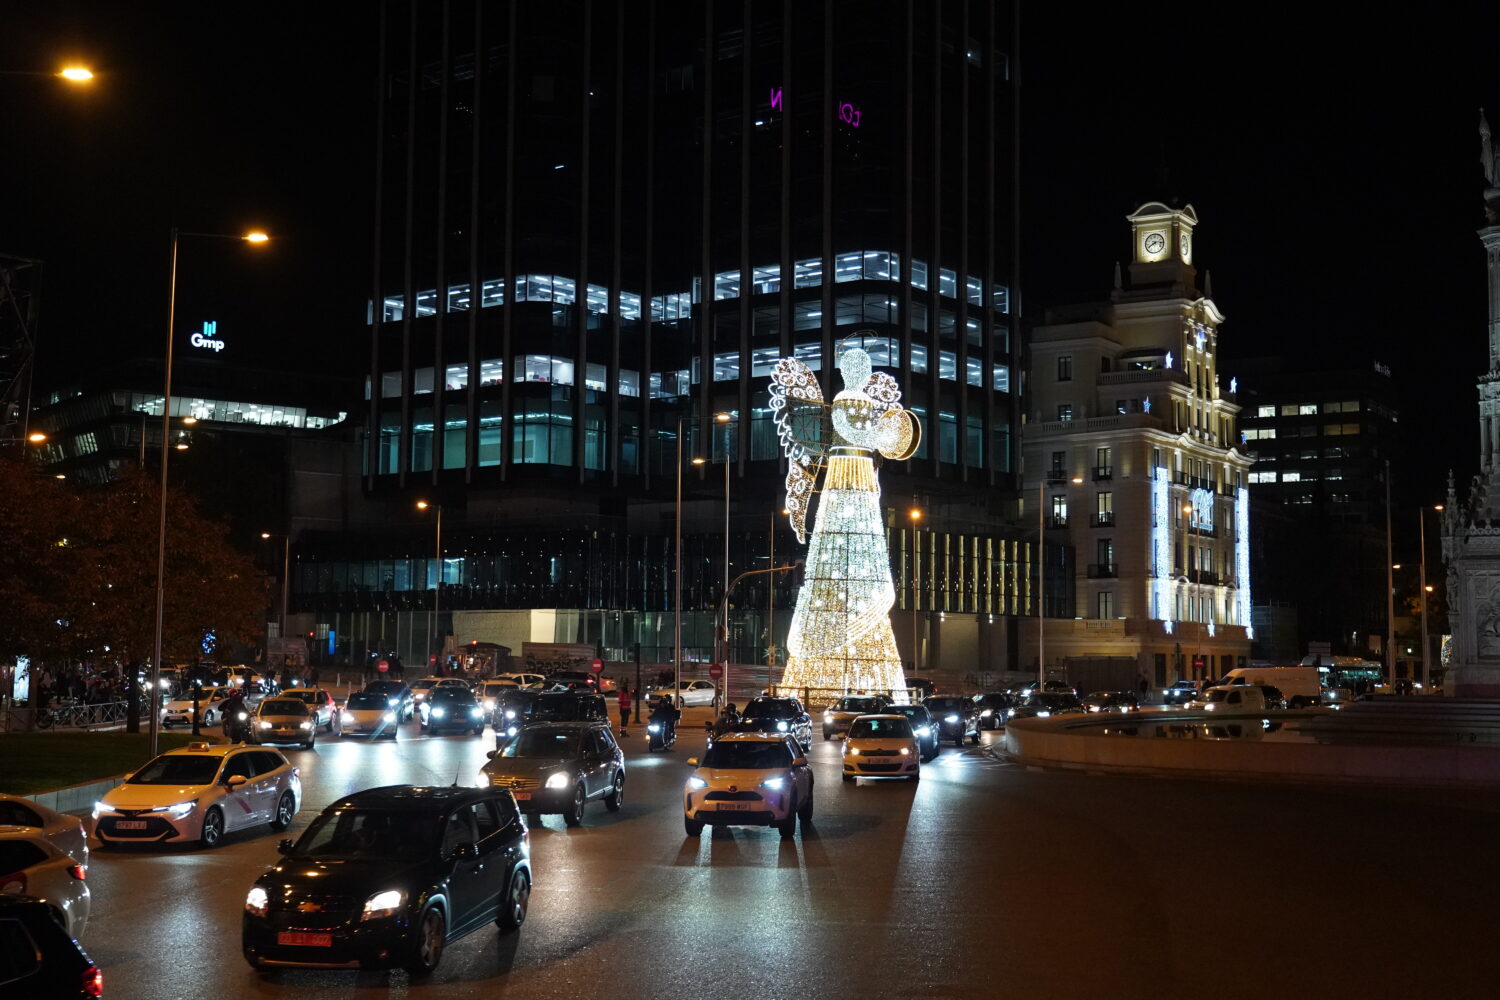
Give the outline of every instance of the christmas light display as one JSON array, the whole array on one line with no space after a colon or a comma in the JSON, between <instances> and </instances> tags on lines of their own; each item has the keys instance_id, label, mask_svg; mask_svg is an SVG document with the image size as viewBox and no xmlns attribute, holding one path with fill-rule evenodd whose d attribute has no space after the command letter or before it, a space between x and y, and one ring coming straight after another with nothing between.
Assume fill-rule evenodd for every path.
<instances>
[{"instance_id":1,"label":"christmas light display","mask_svg":"<svg viewBox=\"0 0 1500 1000\"><path fill-rule=\"evenodd\" d=\"M904 673L889 618L895 597L874 454L897 460L907 459L917 450L920 429L914 416L899 405L900 392L894 379L883 373L872 374L869 354L858 348L842 354L838 366L846 388L825 405L815 375L797 359L780 359L772 374L771 403L790 470L787 479L787 510L800 541L806 539L806 523L813 496L818 496L802 584L787 639L788 659L782 685L824 691L905 691Z\"/></svg>"}]
</instances>

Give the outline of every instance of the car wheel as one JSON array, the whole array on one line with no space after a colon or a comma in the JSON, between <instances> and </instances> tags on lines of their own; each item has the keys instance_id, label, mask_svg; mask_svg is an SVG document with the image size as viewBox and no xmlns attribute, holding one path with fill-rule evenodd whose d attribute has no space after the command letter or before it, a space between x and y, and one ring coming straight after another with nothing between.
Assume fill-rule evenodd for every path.
<instances>
[{"instance_id":1,"label":"car wheel","mask_svg":"<svg viewBox=\"0 0 1500 1000\"><path fill-rule=\"evenodd\" d=\"M574 796L569 811L564 814L565 823L569 827L578 827L582 822L586 798L585 790L583 784L578 784L575 788Z\"/></svg>"},{"instance_id":2,"label":"car wheel","mask_svg":"<svg viewBox=\"0 0 1500 1000\"><path fill-rule=\"evenodd\" d=\"M804 830L812 823L814 808L814 796L811 790L810 790L807 800L801 804L797 812L798 817Z\"/></svg>"},{"instance_id":3,"label":"car wheel","mask_svg":"<svg viewBox=\"0 0 1500 1000\"><path fill-rule=\"evenodd\" d=\"M623 803L623 774L617 773L614 778L611 792L605 797L604 802L609 811L619 811Z\"/></svg>"},{"instance_id":4,"label":"car wheel","mask_svg":"<svg viewBox=\"0 0 1500 1000\"><path fill-rule=\"evenodd\" d=\"M478 736L482 735L484 730L484 726L479 726L472 730L473 735Z\"/></svg>"},{"instance_id":5,"label":"car wheel","mask_svg":"<svg viewBox=\"0 0 1500 1000\"><path fill-rule=\"evenodd\" d=\"M434 971L441 959L446 942L446 922L442 910L435 906L429 906L423 913L416 926L410 953L403 966L408 973L414 976L425 976Z\"/></svg>"},{"instance_id":6,"label":"car wheel","mask_svg":"<svg viewBox=\"0 0 1500 1000\"><path fill-rule=\"evenodd\" d=\"M200 836L200 842L203 847L211 849L221 845L224 834L224 820L222 812L217 806L209 809L204 818Z\"/></svg>"},{"instance_id":7,"label":"car wheel","mask_svg":"<svg viewBox=\"0 0 1500 1000\"><path fill-rule=\"evenodd\" d=\"M841 775L842 780L845 782L851 782L855 780L855 775L849 772L843 772Z\"/></svg>"},{"instance_id":8,"label":"car wheel","mask_svg":"<svg viewBox=\"0 0 1500 1000\"><path fill-rule=\"evenodd\" d=\"M334 724L332 715L330 715L328 722L324 726L324 731L327 733L332 733L334 729Z\"/></svg>"},{"instance_id":9,"label":"car wheel","mask_svg":"<svg viewBox=\"0 0 1500 1000\"><path fill-rule=\"evenodd\" d=\"M961 732L955 739L955 746L962 747L963 743L964 737Z\"/></svg>"},{"instance_id":10,"label":"car wheel","mask_svg":"<svg viewBox=\"0 0 1500 1000\"><path fill-rule=\"evenodd\" d=\"M970 737L970 741L971 745L977 745L980 741L980 733L976 730Z\"/></svg>"},{"instance_id":11,"label":"car wheel","mask_svg":"<svg viewBox=\"0 0 1500 1000\"><path fill-rule=\"evenodd\" d=\"M303 744L303 748L309 750L313 749L315 744L315 736L310 736L308 740Z\"/></svg>"},{"instance_id":12,"label":"car wheel","mask_svg":"<svg viewBox=\"0 0 1500 1000\"><path fill-rule=\"evenodd\" d=\"M520 928L527 916L531 891L531 881L526 871L518 866L512 873L509 887L504 897L499 903L496 921L497 925L505 932L512 932Z\"/></svg>"},{"instance_id":13,"label":"car wheel","mask_svg":"<svg viewBox=\"0 0 1500 1000\"><path fill-rule=\"evenodd\" d=\"M920 772L916 772L909 776L910 780L913 782L918 782L920 779Z\"/></svg>"},{"instance_id":14,"label":"car wheel","mask_svg":"<svg viewBox=\"0 0 1500 1000\"><path fill-rule=\"evenodd\" d=\"M790 839L795 835L797 823L797 810L795 805L789 809L785 819L775 825L783 840Z\"/></svg>"},{"instance_id":15,"label":"car wheel","mask_svg":"<svg viewBox=\"0 0 1500 1000\"><path fill-rule=\"evenodd\" d=\"M684 821L685 832L688 837L698 837L702 832L704 825L703 821L698 821L688 818L685 814Z\"/></svg>"},{"instance_id":16,"label":"car wheel","mask_svg":"<svg viewBox=\"0 0 1500 1000\"><path fill-rule=\"evenodd\" d=\"M288 828L291 824L295 814L295 801L291 792L287 791L283 793L278 802L271 824L271 828L276 831L282 831Z\"/></svg>"},{"instance_id":17,"label":"car wheel","mask_svg":"<svg viewBox=\"0 0 1500 1000\"><path fill-rule=\"evenodd\" d=\"M823 740L828 741L832 738L828 730L824 729L822 732L822 736Z\"/></svg>"}]
</instances>

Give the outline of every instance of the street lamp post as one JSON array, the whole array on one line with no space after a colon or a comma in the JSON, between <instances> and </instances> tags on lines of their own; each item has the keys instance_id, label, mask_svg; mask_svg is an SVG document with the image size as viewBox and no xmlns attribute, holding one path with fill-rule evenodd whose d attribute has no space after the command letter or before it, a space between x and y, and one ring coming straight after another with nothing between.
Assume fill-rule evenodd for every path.
<instances>
[{"instance_id":1,"label":"street lamp post","mask_svg":"<svg viewBox=\"0 0 1500 1000\"><path fill-rule=\"evenodd\" d=\"M907 512L911 523L912 545L912 562L909 572L912 584L912 618L913 670L914 674L920 671L921 639L919 635L919 593L920 555L918 545L918 527L923 512L915 506Z\"/></svg>"},{"instance_id":2,"label":"street lamp post","mask_svg":"<svg viewBox=\"0 0 1500 1000\"><path fill-rule=\"evenodd\" d=\"M719 661L724 672L720 685L716 685L715 702L727 701L729 683L729 647L727 627L727 596L730 583L729 575L730 565L730 479L731 467L730 440L726 433L724 463L724 539L722 585L725 604L725 614L716 635L721 654ZM727 425L733 420L732 414L727 412L717 412L714 418L716 423Z\"/></svg>"},{"instance_id":3,"label":"street lamp post","mask_svg":"<svg viewBox=\"0 0 1500 1000\"><path fill-rule=\"evenodd\" d=\"M428 631L429 641L436 639L435 629L440 627L440 597L443 569L443 562L441 554L443 504L433 505L424 500L419 500L416 505L419 510L426 510L435 505L436 511L435 558L435 578L434 597ZM441 656L442 648L439 642L437 656Z\"/></svg>"},{"instance_id":4,"label":"street lamp post","mask_svg":"<svg viewBox=\"0 0 1500 1000\"><path fill-rule=\"evenodd\" d=\"M1390 477L1390 462L1387 458L1384 463L1385 471L1385 491L1386 497L1385 522L1387 549L1387 586L1386 590L1387 630L1386 639L1388 671L1388 681L1393 690L1396 680L1396 652L1394 636L1394 601L1393 556L1391 534Z\"/></svg>"},{"instance_id":5,"label":"street lamp post","mask_svg":"<svg viewBox=\"0 0 1500 1000\"><path fill-rule=\"evenodd\" d=\"M1420 562L1419 569L1419 597L1421 604L1422 683L1431 684L1430 655L1428 628L1428 596L1430 589L1426 580L1425 537L1425 515L1428 508L1419 509ZM1441 513L1444 509L1444 505L1434 505L1431 510Z\"/></svg>"},{"instance_id":6,"label":"street lamp post","mask_svg":"<svg viewBox=\"0 0 1500 1000\"><path fill-rule=\"evenodd\" d=\"M288 598L289 586L289 549L290 533L285 533L281 535L283 542L283 563L279 626L280 635L283 640L287 637ZM260 536L264 541L276 537L276 533L262 532Z\"/></svg>"},{"instance_id":7,"label":"street lamp post","mask_svg":"<svg viewBox=\"0 0 1500 1000\"><path fill-rule=\"evenodd\" d=\"M680 698L681 684L681 629L682 607L681 599L682 543L682 490L684 417L678 416L676 423L676 471L675 494L674 540L674 698Z\"/></svg>"},{"instance_id":8,"label":"street lamp post","mask_svg":"<svg viewBox=\"0 0 1500 1000\"><path fill-rule=\"evenodd\" d=\"M162 424L162 442L160 466L160 487L158 555L154 639L150 689L154 697L159 688L163 640L168 460L170 450L167 445L169 439L172 403L172 371L175 336L175 313L179 241L181 237L236 240L257 245L266 243L269 239L264 232L255 231L239 236L211 233L183 232L172 226L170 240L169 301L164 368L164 386ZM152 755L158 753L160 714L153 703L149 728L149 748Z\"/></svg>"}]
</instances>

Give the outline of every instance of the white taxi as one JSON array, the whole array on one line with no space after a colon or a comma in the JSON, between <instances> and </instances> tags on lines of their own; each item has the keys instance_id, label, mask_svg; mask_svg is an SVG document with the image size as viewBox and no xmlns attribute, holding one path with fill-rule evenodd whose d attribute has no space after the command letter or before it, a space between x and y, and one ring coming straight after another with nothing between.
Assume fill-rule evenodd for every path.
<instances>
[{"instance_id":1,"label":"white taxi","mask_svg":"<svg viewBox=\"0 0 1500 1000\"><path fill-rule=\"evenodd\" d=\"M40 898L50 905L68 934L76 939L82 935L90 913L91 898L86 882L86 866L78 859L59 849L36 828L27 826L0 826L0 893L27 895Z\"/></svg>"},{"instance_id":2,"label":"white taxi","mask_svg":"<svg viewBox=\"0 0 1500 1000\"><path fill-rule=\"evenodd\" d=\"M74 858L87 871L89 860L89 850L87 834L82 822L78 817L60 813L38 803L16 795L0 794L0 826L34 827L40 830L42 836L64 853Z\"/></svg>"},{"instance_id":3,"label":"white taxi","mask_svg":"<svg viewBox=\"0 0 1500 1000\"><path fill-rule=\"evenodd\" d=\"M365 736L371 739L383 738L396 739L399 726L396 709L389 704L390 699L384 693L356 692L349 695L341 709L339 732L341 738L352 736Z\"/></svg>"},{"instance_id":4,"label":"white taxi","mask_svg":"<svg viewBox=\"0 0 1500 1000\"><path fill-rule=\"evenodd\" d=\"M852 781L861 776L884 777L902 777L915 782L920 779L920 747L909 718L895 714L871 714L857 717L850 723L843 749L843 781Z\"/></svg>"},{"instance_id":5,"label":"white taxi","mask_svg":"<svg viewBox=\"0 0 1500 1000\"><path fill-rule=\"evenodd\" d=\"M94 808L95 832L102 846L123 843L177 843L194 840L209 848L220 846L225 833L267 823L276 831L287 829L301 804L300 772L277 750L239 745L212 745L196 742L154 758L97 802Z\"/></svg>"},{"instance_id":6,"label":"white taxi","mask_svg":"<svg viewBox=\"0 0 1500 1000\"><path fill-rule=\"evenodd\" d=\"M813 773L792 736L778 733L729 733L714 740L701 760L690 758L687 763L694 768L684 788L685 829L688 836L699 836L705 824L717 826L774 826L784 839L794 836L799 816L804 830L811 824L814 804Z\"/></svg>"}]
</instances>

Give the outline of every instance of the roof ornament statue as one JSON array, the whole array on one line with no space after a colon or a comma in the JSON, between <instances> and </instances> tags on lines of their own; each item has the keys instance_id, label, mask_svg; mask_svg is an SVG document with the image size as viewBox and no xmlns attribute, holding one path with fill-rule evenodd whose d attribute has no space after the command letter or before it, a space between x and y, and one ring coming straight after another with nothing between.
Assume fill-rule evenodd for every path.
<instances>
[{"instance_id":1,"label":"roof ornament statue","mask_svg":"<svg viewBox=\"0 0 1500 1000\"><path fill-rule=\"evenodd\" d=\"M1481 140L1480 160L1484 171L1486 186L1484 194L1487 219L1491 224L1500 223L1500 153L1495 148L1485 112L1481 107L1480 112L1479 133Z\"/></svg>"}]
</instances>

